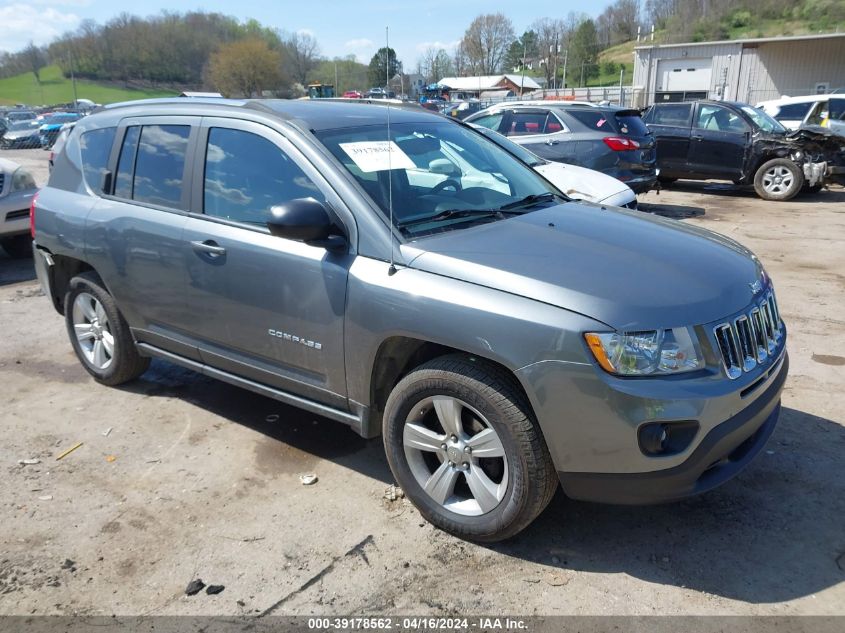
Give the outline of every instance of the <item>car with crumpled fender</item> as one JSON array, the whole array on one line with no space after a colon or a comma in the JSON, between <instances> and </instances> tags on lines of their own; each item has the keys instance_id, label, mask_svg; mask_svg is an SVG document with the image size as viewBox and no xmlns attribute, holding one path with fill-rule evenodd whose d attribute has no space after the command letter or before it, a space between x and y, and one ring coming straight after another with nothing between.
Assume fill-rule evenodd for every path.
<instances>
[{"instance_id":1,"label":"car with crumpled fender","mask_svg":"<svg viewBox=\"0 0 845 633\"><path fill-rule=\"evenodd\" d=\"M667 185L679 179L708 180L727 180L739 185L752 185L762 199L777 201L789 200L802 191L818 191L827 182L845 182L845 140L821 128L801 129L791 132L764 111L741 102L721 101L698 101L674 103L656 103L644 112L643 119L657 140L657 157L661 183Z\"/></svg>"},{"instance_id":2,"label":"car with crumpled fender","mask_svg":"<svg viewBox=\"0 0 845 633\"><path fill-rule=\"evenodd\" d=\"M390 470L410 501L436 526L464 538L485 542L504 539L521 531L545 508L561 485L570 498L633 504L672 501L710 490L737 475L761 450L776 427L787 370L786 331L771 279L760 260L734 240L677 221L571 200L546 179L470 127L421 109L362 102L170 99L110 105L76 123L31 211L36 269L49 303L65 317L70 343L85 370L103 385L118 385L142 376L155 357L338 421L366 438L381 436ZM474 169L458 174L442 170L446 145Z\"/></svg>"}]
</instances>

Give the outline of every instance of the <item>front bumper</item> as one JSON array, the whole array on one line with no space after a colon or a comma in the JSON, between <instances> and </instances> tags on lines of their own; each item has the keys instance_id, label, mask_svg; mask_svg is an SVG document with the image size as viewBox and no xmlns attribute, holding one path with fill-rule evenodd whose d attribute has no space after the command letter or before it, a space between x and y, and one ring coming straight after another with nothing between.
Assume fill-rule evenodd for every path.
<instances>
[{"instance_id":1,"label":"front bumper","mask_svg":"<svg viewBox=\"0 0 845 633\"><path fill-rule=\"evenodd\" d=\"M710 430L684 462L674 467L656 471L635 473L612 473L558 472L565 493L573 499L616 504L649 504L673 501L712 490L737 475L762 450L776 426L781 408L780 397L788 372L788 356L785 351L782 360L771 369L773 376L765 391L746 408Z\"/></svg>"}]
</instances>

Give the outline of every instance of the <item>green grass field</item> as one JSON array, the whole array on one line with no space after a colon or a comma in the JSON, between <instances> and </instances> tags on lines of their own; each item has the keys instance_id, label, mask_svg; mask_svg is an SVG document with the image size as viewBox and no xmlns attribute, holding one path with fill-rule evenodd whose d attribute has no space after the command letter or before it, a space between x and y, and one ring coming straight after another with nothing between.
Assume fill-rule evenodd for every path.
<instances>
[{"instance_id":1,"label":"green grass field","mask_svg":"<svg viewBox=\"0 0 845 633\"><path fill-rule=\"evenodd\" d=\"M0 105L12 105L18 103L30 105L46 105L71 102L73 98L73 91L70 79L64 78L58 66L49 66L42 69L40 73L41 80L40 85L31 72L0 80ZM173 96L179 93L165 90L149 90L121 89L84 80L76 81L78 98L85 98L101 104L105 104L137 99Z\"/></svg>"}]
</instances>

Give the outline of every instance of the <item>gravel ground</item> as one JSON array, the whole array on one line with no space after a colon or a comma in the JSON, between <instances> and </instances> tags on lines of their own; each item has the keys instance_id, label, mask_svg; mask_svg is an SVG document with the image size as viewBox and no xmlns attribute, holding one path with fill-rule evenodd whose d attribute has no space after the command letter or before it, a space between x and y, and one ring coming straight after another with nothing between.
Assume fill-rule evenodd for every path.
<instances>
[{"instance_id":1,"label":"gravel ground","mask_svg":"<svg viewBox=\"0 0 845 633\"><path fill-rule=\"evenodd\" d=\"M0 254L0 392L3 398L0 497L3 515L0 549L0 614L421 614L845 614L845 427L845 191L839 188L781 203L764 203L747 190L709 183L680 183L672 189L642 197L642 209L710 228L744 242L762 258L776 283L781 310L790 330L791 374L784 393L782 419L766 451L739 477L712 493L680 503L653 507L613 507L568 501L561 493L530 528L508 543L485 547L463 542L430 527L404 499L384 498L392 481L379 440L364 441L343 426L160 362L135 383L114 390L94 384L73 356L62 320L40 293L29 261L13 261ZM46 180L46 152L31 150L2 153L33 167L41 184ZM193 578L226 586L221 594L185 596L184 589ZM318 483L303 487L299 475L317 473ZM79 442L84 444L58 462L56 456Z\"/></svg>"}]
</instances>

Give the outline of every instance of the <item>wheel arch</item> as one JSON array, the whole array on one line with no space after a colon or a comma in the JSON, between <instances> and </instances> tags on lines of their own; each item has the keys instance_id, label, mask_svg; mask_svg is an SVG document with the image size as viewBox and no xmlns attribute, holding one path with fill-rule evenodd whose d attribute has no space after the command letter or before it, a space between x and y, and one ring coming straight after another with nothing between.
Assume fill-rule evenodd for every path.
<instances>
[{"instance_id":1,"label":"wheel arch","mask_svg":"<svg viewBox=\"0 0 845 633\"><path fill-rule=\"evenodd\" d=\"M395 335L384 339L379 346L374 358L370 374L369 397L370 429L381 429L381 422L387 400L391 392L403 377L421 365L436 358L453 354L459 354L497 367L507 373L512 381L514 387L518 389L533 414L533 406L524 386L516 374L514 369L488 356L471 351L431 341L426 339L403 335Z\"/></svg>"},{"instance_id":2,"label":"wheel arch","mask_svg":"<svg viewBox=\"0 0 845 633\"><path fill-rule=\"evenodd\" d=\"M102 279L92 266L83 260L64 255L51 255L52 265L49 269L49 291L51 302L58 313L64 316L64 298L71 286L71 280L81 273L92 272L102 283Z\"/></svg>"}]
</instances>

